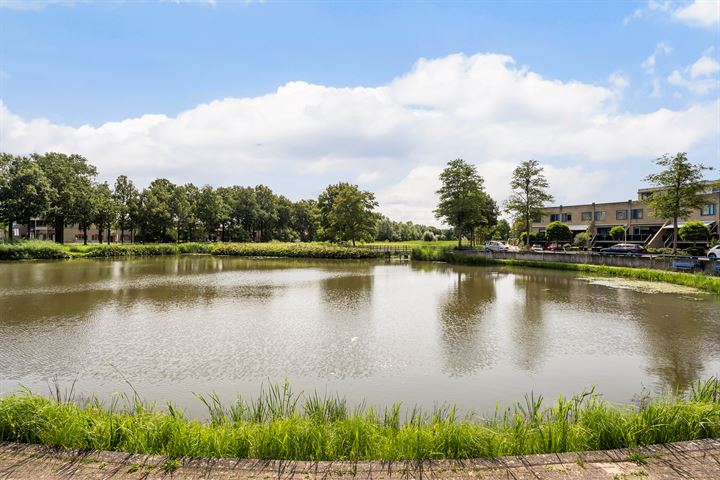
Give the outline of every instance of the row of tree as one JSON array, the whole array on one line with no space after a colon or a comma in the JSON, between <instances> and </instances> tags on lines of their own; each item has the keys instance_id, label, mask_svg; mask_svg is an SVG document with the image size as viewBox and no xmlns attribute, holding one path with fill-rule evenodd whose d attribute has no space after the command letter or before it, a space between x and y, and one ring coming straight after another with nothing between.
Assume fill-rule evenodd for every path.
<instances>
[{"instance_id":1,"label":"row of tree","mask_svg":"<svg viewBox=\"0 0 720 480\"><path fill-rule=\"evenodd\" d=\"M30 224L30 219L39 217L48 220L54 226L56 242L63 243L64 226L76 224L83 231L86 243L88 228L97 227L99 241L110 240L110 228L118 228L123 242L127 231L133 240L148 242L219 240L226 241L310 241L319 240L356 242L375 238L379 216L374 210L377 205L374 195L346 182L330 185L318 198L294 202L263 185L252 187L235 186L216 188L209 186L197 187L191 183L177 185L164 178L153 180L146 189L138 189L127 176L119 176L113 186L96 181L97 171L83 156L55 153L21 156L0 154L0 220L11 230L14 222Z\"/></svg>"}]
</instances>

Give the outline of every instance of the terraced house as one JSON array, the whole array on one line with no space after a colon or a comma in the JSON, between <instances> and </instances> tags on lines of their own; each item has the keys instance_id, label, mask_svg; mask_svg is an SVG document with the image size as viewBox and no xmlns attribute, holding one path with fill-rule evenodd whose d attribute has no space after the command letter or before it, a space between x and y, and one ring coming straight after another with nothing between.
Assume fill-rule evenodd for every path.
<instances>
[{"instance_id":1,"label":"terraced house","mask_svg":"<svg viewBox=\"0 0 720 480\"><path fill-rule=\"evenodd\" d=\"M531 225L533 233L544 232L548 224L554 221L559 221L568 225L574 234L590 231L593 246L605 246L618 242L611 238L609 232L615 226L623 227L626 233L625 242L630 243L637 243L648 247L661 248L670 246L672 242L673 224L672 219L657 218L649 204L649 199L661 188L645 188L638 190L636 199L616 202L583 204L566 206L562 205L544 208L542 217ZM707 186L704 196L708 201L701 209L693 211L689 218L678 221L678 228L688 221L701 221L708 225L714 238L718 237L720 225L720 180L706 182Z\"/></svg>"}]
</instances>

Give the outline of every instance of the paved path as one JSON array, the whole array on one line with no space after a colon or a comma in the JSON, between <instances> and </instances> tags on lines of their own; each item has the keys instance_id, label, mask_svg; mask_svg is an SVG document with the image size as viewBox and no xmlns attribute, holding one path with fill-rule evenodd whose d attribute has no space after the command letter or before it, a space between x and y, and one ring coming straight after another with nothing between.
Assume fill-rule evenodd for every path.
<instances>
[{"instance_id":1,"label":"paved path","mask_svg":"<svg viewBox=\"0 0 720 480\"><path fill-rule=\"evenodd\" d=\"M720 479L720 438L646 447L633 450L625 449L606 451L505 457L462 461L416 462L313 462L207 459L185 459L173 461L161 456L149 456L100 451L84 451L0 442L0 480L99 479L273 479L325 479L334 478L391 479L432 478L445 479L464 478L533 480L578 479L586 480Z\"/></svg>"}]
</instances>

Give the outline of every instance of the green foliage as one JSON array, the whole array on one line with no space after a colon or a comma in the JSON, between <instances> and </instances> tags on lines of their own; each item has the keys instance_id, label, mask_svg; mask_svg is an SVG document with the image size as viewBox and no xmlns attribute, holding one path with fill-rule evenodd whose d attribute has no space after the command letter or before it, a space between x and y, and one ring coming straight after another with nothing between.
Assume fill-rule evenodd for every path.
<instances>
[{"instance_id":1,"label":"green foliage","mask_svg":"<svg viewBox=\"0 0 720 480\"><path fill-rule=\"evenodd\" d=\"M530 247L530 229L533 219L541 217L543 208L546 203L554 201L553 197L548 192L549 184L543 174L543 169L536 160L528 160L519 165L513 172L510 186L514 192L504 204L504 210L513 215L516 220L520 222L526 234L526 245Z\"/></svg>"},{"instance_id":2,"label":"green foliage","mask_svg":"<svg viewBox=\"0 0 720 480\"><path fill-rule=\"evenodd\" d=\"M714 169L701 164L696 165L689 162L686 153L681 152L673 156L666 154L656 160L656 164L664 168L661 172L647 176L645 180L655 186L659 187L659 190L653 193L649 203L654 210L657 217L665 219L672 219L674 227L673 234L673 252L677 250L678 231L677 227L678 219L685 219L689 217L693 209L700 208L707 202L703 195L707 186L703 181L703 171Z\"/></svg>"},{"instance_id":3,"label":"green foliage","mask_svg":"<svg viewBox=\"0 0 720 480\"><path fill-rule=\"evenodd\" d=\"M219 244L212 245L209 252L215 255L244 256L287 257L340 259L361 259L378 258L382 256L382 252L370 249L360 248L353 248L314 243L274 243Z\"/></svg>"},{"instance_id":4,"label":"green foliage","mask_svg":"<svg viewBox=\"0 0 720 480\"><path fill-rule=\"evenodd\" d=\"M326 239L334 242L349 241L355 246L356 241L370 241L375 238L378 217L374 210L378 205L372 192L358 190L357 186L344 183L340 183L335 185L331 185L320 195L318 203L321 214L321 223Z\"/></svg>"},{"instance_id":5,"label":"green foliage","mask_svg":"<svg viewBox=\"0 0 720 480\"><path fill-rule=\"evenodd\" d=\"M428 242L432 242L436 240L434 233L428 230L423 233L422 240Z\"/></svg>"},{"instance_id":6,"label":"green foliage","mask_svg":"<svg viewBox=\"0 0 720 480\"><path fill-rule=\"evenodd\" d=\"M623 240L625 238L626 232L625 228L621 226L615 226L610 230L609 234L611 238L617 241Z\"/></svg>"},{"instance_id":7,"label":"green foliage","mask_svg":"<svg viewBox=\"0 0 720 480\"><path fill-rule=\"evenodd\" d=\"M14 156L6 154L0 154L0 219L9 229L8 239L12 240L12 221L23 222L29 222L31 218L42 214L49 208L53 193L50 183L45 174L35 162L26 157Z\"/></svg>"},{"instance_id":8,"label":"green foliage","mask_svg":"<svg viewBox=\"0 0 720 480\"><path fill-rule=\"evenodd\" d=\"M484 180L477 172L476 167L459 158L449 162L446 167L440 175L441 187L437 192L440 198L435 213L436 218L453 227L460 247L463 235L474 238L477 229L483 226L493 226L497 220L497 207L495 203L484 190Z\"/></svg>"},{"instance_id":9,"label":"green foliage","mask_svg":"<svg viewBox=\"0 0 720 480\"><path fill-rule=\"evenodd\" d=\"M455 407L437 408L430 412L414 409L403 414L399 404L381 409L350 406L344 398L293 392L288 383L263 389L258 397L225 404L215 395L197 396L208 407L209 419L205 421L187 419L180 408L169 404L167 414L135 397L117 401L109 409L95 400L80 403L64 398L50 399L24 391L0 398L0 441L22 442L91 450L106 450L163 455L170 458L163 467L168 473L178 467L180 457L221 457L302 460L401 460L458 459L635 447L654 444L716 437L720 435L720 387L715 377L696 385L688 396L644 398L640 403L621 406L605 401L592 390L546 405L541 397L526 395L525 400L486 418L458 415Z\"/></svg>"},{"instance_id":10,"label":"green foliage","mask_svg":"<svg viewBox=\"0 0 720 480\"><path fill-rule=\"evenodd\" d=\"M572 240L572 232L569 227L565 224L557 221L550 223L546 228L545 233L548 240L553 241L568 241Z\"/></svg>"},{"instance_id":11,"label":"green foliage","mask_svg":"<svg viewBox=\"0 0 720 480\"><path fill-rule=\"evenodd\" d=\"M529 243L528 240L528 233L524 231L520 233L519 241L520 240L520 245L526 245L531 244L540 239L538 237L539 234L530 233L529 236Z\"/></svg>"},{"instance_id":12,"label":"green foliage","mask_svg":"<svg viewBox=\"0 0 720 480\"><path fill-rule=\"evenodd\" d=\"M679 236L684 241L693 242L709 240L708 239L711 233L710 228L702 222L698 221L688 221L679 230Z\"/></svg>"},{"instance_id":13,"label":"green foliage","mask_svg":"<svg viewBox=\"0 0 720 480\"><path fill-rule=\"evenodd\" d=\"M67 249L60 245L52 242L44 241L25 241L14 243L4 243L0 242L0 260L14 260L37 259L61 259L68 258L70 255Z\"/></svg>"},{"instance_id":14,"label":"green foliage","mask_svg":"<svg viewBox=\"0 0 720 480\"><path fill-rule=\"evenodd\" d=\"M575 235L575 237L573 241L573 244L577 247L587 247L589 244L591 237L588 231L584 232L581 232Z\"/></svg>"},{"instance_id":15,"label":"green foliage","mask_svg":"<svg viewBox=\"0 0 720 480\"><path fill-rule=\"evenodd\" d=\"M491 238L492 236L492 240L501 240L505 241L509 240L511 233L511 229L510 225L507 220L501 218L493 228Z\"/></svg>"}]
</instances>

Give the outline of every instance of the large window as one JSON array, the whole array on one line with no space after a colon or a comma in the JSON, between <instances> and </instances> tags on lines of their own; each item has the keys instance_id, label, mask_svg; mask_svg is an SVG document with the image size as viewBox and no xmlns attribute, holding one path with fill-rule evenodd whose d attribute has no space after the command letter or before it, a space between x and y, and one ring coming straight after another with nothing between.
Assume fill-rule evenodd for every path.
<instances>
[{"instance_id":1,"label":"large window","mask_svg":"<svg viewBox=\"0 0 720 480\"><path fill-rule=\"evenodd\" d=\"M616 220L627 220L628 218L628 211L626 210L617 210L616 213Z\"/></svg>"},{"instance_id":2,"label":"large window","mask_svg":"<svg viewBox=\"0 0 720 480\"><path fill-rule=\"evenodd\" d=\"M567 222L572 221L572 214L567 213L563 213L565 214L562 214L562 220L563 222Z\"/></svg>"},{"instance_id":3,"label":"large window","mask_svg":"<svg viewBox=\"0 0 720 480\"><path fill-rule=\"evenodd\" d=\"M643 209L632 209L631 212L631 217L633 220L642 219L643 219Z\"/></svg>"},{"instance_id":4,"label":"large window","mask_svg":"<svg viewBox=\"0 0 720 480\"><path fill-rule=\"evenodd\" d=\"M716 204L712 203L710 203L706 205L701 209L701 215L704 216L714 216L717 212L716 208Z\"/></svg>"},{"instance_id":5,"label":"large window","mask_svg":"<svg viewBox=\"0 0 720 480\"><path fill-rule=\"evenodd\" d=\"M593 216L592 212L582 212L581 215L581 220L584 221L592 221L593 217Z\"/></svg>"},{"instance_id":6,"label":"large window","mask_svg":"<svg viewBox=\"0 0 720 480\"><path fill-rule=\"evenodd\" d=\"M596 211L595 214L595 220L598 221L604 221L605 219L605 211Z\"/></svg>"},{"instance_id":7,"label":"large window","mask_svg":"<svg viewBox=\"0 0 720 480\"><path fill-rule=\"evenodd\" d=\"M556 221L560 221L560 214L551 214L550 217L550 221L552 222Z\"/></svg>"}]
</instances>

